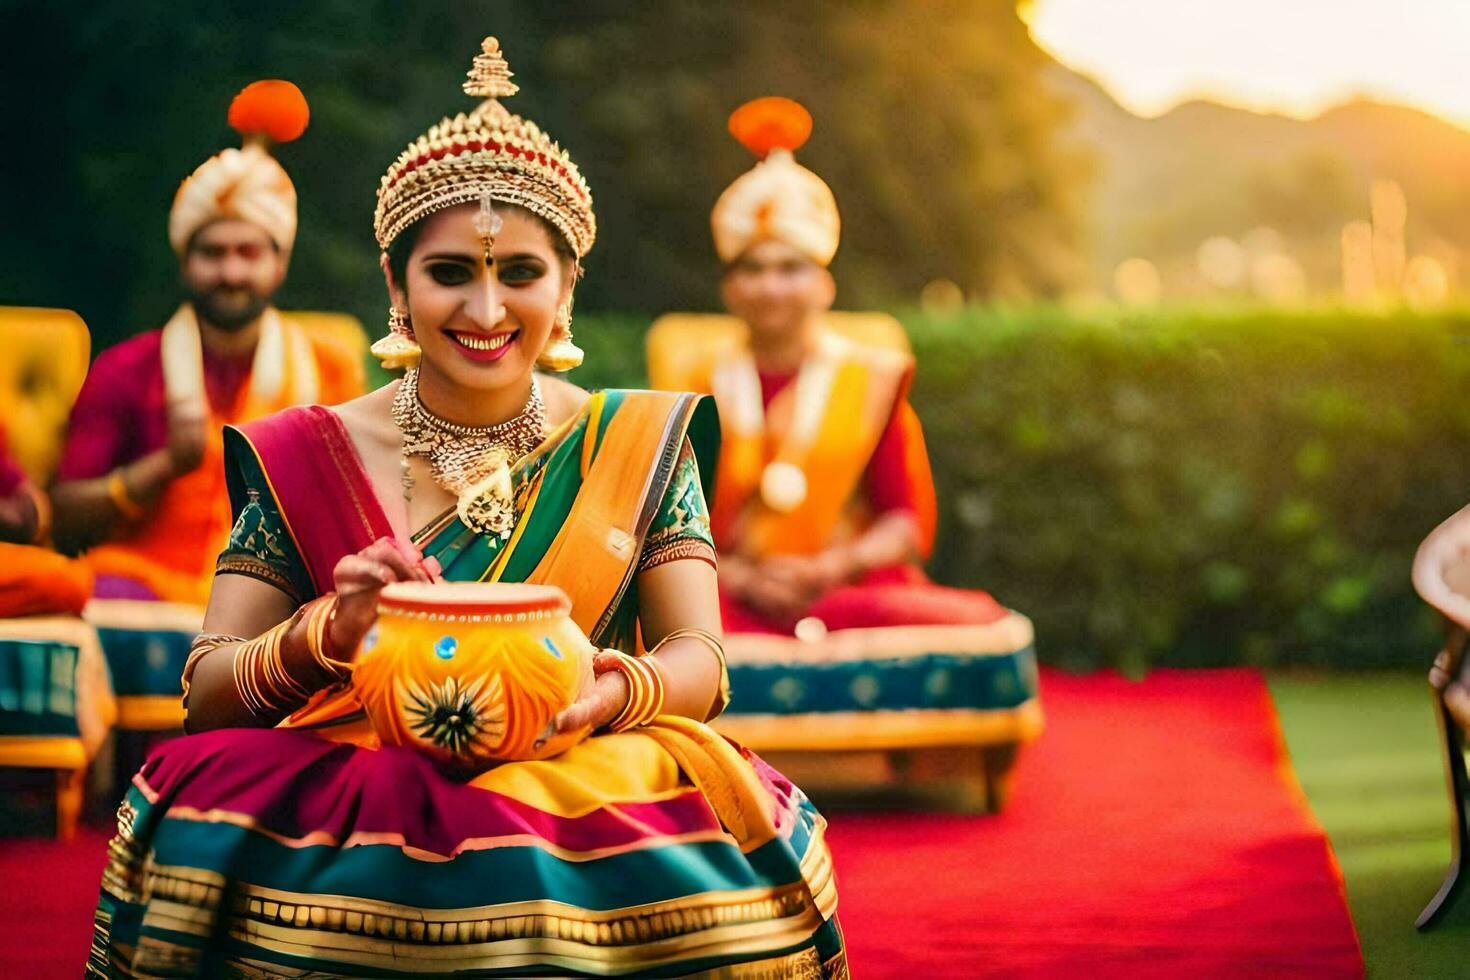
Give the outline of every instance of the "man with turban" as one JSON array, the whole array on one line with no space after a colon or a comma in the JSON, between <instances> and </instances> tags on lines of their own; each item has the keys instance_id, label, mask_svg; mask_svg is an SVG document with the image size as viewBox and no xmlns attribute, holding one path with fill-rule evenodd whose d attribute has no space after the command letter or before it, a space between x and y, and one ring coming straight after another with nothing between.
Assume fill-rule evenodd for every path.
<instances>
[{"instance_id":1,"label":"man with turban","mask_svg":"<svg viewBox=\"0 0 1470 980\"><path fill-rule=\"evenodd\" d=\"M95 595L100 598L148 599L203 604L231 522L223 465L222 429L299 404L340 402L362 391L362 366L335 346L315 340L270 304L285 277L297 229L296 189L269 150L270 145L295 139L305 130L309 108L297 87L286 81L263 81L247 87L231 104L228 121L245 137L242 149L228 148L204 163L179 187L169 218L169 240L179 259L186 300L162 329L142 334L99 355L75 403L54 491L56 541L63 549L82 551L97 577Z\"/></svg>"},{"instance_id":2,"label":"man with turban","mask_svg":"<svg viewBox=\"0 0 1470 980\"><path fill-rule=\"evenodd\" d=\"M720 409L723 438L711 519L716 545L734 700L724 728L759 751L820 747L913 748L974 744L993 748L984 764L989 806L997 806L1014 746L1039 728L1030 622L984 593L937 586L921 570L934 542L936 495L919 419L906 398L915 365L900 324L881 314L833 314L836 285L828 267L839 247L840 217L831 188L792 155L810 135L813 120L801 105L783 98L764 98L745 104L730 117L730 132L762 161L723 191L712 212L713 241L723 266L722 296L732 316L668 315L649 334L649 373L655 387L710 393Z\"/></svg>"}]
</instances>

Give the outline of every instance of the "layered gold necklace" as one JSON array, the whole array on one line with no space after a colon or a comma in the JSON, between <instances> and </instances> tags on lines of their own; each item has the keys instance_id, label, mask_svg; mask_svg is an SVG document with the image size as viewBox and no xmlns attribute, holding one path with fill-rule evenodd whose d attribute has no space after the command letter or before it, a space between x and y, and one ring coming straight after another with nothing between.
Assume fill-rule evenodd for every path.
<instances>
[{"instance_id":1,"label":"layered gold necklace","mask_svg":"<svg viewBox=\"0 0 1470 980\"><path fill-rule=\"evenodd\" d=\"M413 456L427 457L435 483L457 498L457 514L468 527L480 533L508 538L515 525L514 496L509 466L538 446L545 436L546 411L537 380L533 376L528 400L519 414L503 422L483 427L464 426L444 419L430 412L420 399L418 368L407 371L392 403L391 417L403 435L401 474L405 503L411 501L414 484L409 461Z\"/></svg>"}]
</instances>

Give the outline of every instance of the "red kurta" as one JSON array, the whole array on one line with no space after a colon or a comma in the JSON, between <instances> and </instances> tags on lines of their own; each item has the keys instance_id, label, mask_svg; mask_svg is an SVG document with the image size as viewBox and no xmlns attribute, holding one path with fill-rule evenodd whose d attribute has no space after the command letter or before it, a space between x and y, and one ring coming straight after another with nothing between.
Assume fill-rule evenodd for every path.
<instances>
[{"instance_id":1,"label":"red kurta","mask_svg":"<svg viewBox=\"0 0 1470 980\"><path fill-rule=\"evenodd\" d=\"M254 402L248 390L256 352L226 357L202 349L203 379L211 416L203 464L171 482L150 512L136 522L120 524L110 539L97 546L85 559L97 570L96 598L155 599L201 604L206 600L215 558L227 538L231 519L223 467L222 425L241 423L290 405L286 395L263 405ZM162 353L162 329L140 335L102 353L92 367L73 410L58 475L59 480L99 478L168 444L168 412ZM333 405L361 393L360 372L353 371L334 347L312 342L321 402Z\"/></svg>"}]
</instances>

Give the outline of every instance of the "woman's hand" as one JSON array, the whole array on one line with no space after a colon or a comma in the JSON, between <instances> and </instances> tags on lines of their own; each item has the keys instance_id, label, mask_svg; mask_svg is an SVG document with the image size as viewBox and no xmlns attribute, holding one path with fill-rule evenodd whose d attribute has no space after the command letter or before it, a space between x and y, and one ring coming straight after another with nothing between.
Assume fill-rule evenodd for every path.
<instances>
[{"instance_id":1,"label":"woman's hand","mask_svg":"<svg viewBox=\"0 0 1470 980\"><path fill-rule=\"evenodd\" d=\"M331 623L328 639L331 649L343 660L350 659L362 638L376 620L379 594L385 586L398 582L432 582L438 577L438 562L432 558L426 559L417 548L396 538L384 536L356 554L343 557L334 568L334 587L338 597L337 609Z\"/></svg>"},{"instance_id":2,"label":"woman's hand","mask_svg":"<svg viewBox=\"0 0 1470 980\"><path fill-rule=\"evenodd\" d=\"M618 668L617 654L607 651L596 651L592 664L594 682L585 689L577 700L557 715L548 732L537 744L538 748L551 738L580 730L594 731L608 724L619 715L628 703L631 693L626 677Z\"/></svg>"}]
</instances>

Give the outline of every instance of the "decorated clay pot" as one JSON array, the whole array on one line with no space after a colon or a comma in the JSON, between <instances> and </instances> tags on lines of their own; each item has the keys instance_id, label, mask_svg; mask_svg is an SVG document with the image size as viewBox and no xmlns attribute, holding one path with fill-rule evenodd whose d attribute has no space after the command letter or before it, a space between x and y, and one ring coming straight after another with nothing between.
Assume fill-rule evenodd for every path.
<instances>
[{"instance_id":1,"label":"decorated clay pot","mask_svg":"<svg viewBox=\"0 0 1470 980\"><path fill-rule=\"evenodd\" d=\"M380 595L378 620L364 638L357 653L353 684L381 742L417 749L447 768L469 772L502 761L550 757L577 743L586 731L551 736L550 723L592 683L593 646L569 617L570 600L556 587L498 583L390 584Z\"/></svg>"}]
</instances>

